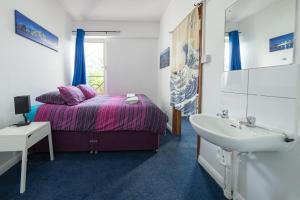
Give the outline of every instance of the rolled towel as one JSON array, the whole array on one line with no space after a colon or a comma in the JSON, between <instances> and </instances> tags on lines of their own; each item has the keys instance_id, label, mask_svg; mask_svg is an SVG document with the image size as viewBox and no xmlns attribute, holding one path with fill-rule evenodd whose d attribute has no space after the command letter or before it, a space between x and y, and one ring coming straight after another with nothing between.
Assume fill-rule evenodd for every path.
<instances>
[{"instance_id":1,"label":"rolled towel","mask_svg":"<svg viewBox=\"0 0 300 200\"><path fill-rule=\"evenodd\" d=\"M127 93L126 97L128 98L135 97L135 93Z\"/></svg>"},{"instance_id":2,"label":"rolled towel","mask_svg":"<svg viewBox=\"0 0 300 200\"><path fill-rule=\"evenodd\" d=\"M134 104L138 102L139 100L137 96L135 96L133 97L128 98L124 101L129 104Z\"/></svg>"}]
</instances>

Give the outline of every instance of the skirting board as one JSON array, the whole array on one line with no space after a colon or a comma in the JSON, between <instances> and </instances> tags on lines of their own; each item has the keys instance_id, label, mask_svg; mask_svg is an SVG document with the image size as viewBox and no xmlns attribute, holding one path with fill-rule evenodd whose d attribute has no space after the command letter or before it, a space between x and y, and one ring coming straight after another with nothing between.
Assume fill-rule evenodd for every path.
<instances>
[{"instance_id":1,"label":"skirting board","mask_svg":"<svg viewBox=\"0 0 300 200\"><path fill-rule=\"evenodd\" d=\"M218 183L221 188L224 188L224 178L220 173L216 171L210 163L208 163L206 159L204 159L201 155L198 157L198 161L201 166L207 171L209 175L211 175L214 180Z\"/></svg>"},{"instance_id":2,"label":"skirting board","mask_svg":"<svg viewBox=\"0 0 300 200\"><path fill-rule=\"evenodd\" d=\"M21 153L17 153L13 156L2 165L0 167L0 177L3 174L16 164L20 161L21 161Z\"/></svg>"}]
</instances>

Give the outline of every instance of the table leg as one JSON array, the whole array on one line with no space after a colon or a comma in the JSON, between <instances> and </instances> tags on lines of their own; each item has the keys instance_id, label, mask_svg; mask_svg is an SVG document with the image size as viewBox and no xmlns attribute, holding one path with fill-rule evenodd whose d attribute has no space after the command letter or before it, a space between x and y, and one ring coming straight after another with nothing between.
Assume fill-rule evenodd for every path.
<instances>
[{"instance_id":1,"label":"table leg","mask_svg":"<svg viewBox=\"0 0 300 200\"><path fill-rule=\"evenodd\" d=\"M54 160L53 145L52 141L52 137L51 133L49 134L48 135L48 140L49 146L50 160L53 161Z\"/></svg>"},{"instance_id":2,"label":"table leg","mask_svg":"<svg viewBox=\"0 0 300 200\"><path fill-rule=\"evenodd\" d=\"M24 193L26 188L26 179L27 163L27 149L25 148L22 152L22 159L21 174L20 190L20 193Z\"/></svg>"}]
</instances>

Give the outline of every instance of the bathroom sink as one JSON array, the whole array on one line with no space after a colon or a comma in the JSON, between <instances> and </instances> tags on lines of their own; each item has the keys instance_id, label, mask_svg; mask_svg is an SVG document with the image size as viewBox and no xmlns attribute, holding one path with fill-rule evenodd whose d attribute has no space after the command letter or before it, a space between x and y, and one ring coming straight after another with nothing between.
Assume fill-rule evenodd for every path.
<instances>
[{"instance_id":1,"label":"bathroom sink","mask_svg":"<svg viewBox=\"0 0 300 200\"><path fill-rule=\"evenodd\" d=\"M294 142L288 143L284 141L285 136L280 133L273 131L264 129L257 127L252 128L245 126L241 126L236 122L232 120L219 117L211 115L201 114L198 114L190 116L190 121L194 129L199 136L210 142L227 150L233 151L244 152L274 151L280 151L288 149Z\"/></svg>"}]
</instances>

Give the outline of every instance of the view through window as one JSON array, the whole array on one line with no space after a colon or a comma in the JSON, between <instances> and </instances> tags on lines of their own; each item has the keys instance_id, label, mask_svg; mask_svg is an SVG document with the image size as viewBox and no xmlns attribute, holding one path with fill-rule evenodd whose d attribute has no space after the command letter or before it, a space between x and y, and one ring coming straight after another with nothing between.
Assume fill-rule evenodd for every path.
<instances>
[{"instance_id":1,"label":"view through window","mask_svg":"<svg viewBox=\"0 0 300 200\"><path fill-rule=\"evenodd\" d=\"M229 44L229 36L227 36L229 35L225 36L225 49L224 53L225 51L224 60L225 66L224 71L229 71L229 58L230 57L229 53L230 55L229 50L230 50L229 47L230 49Z\"/></svg>"},{"instance_id":2,"label":"view through window","mask_svg":"<svg viewBox=\"0 0 300 200\"><path fill-rule=\"evenodd\" d=\"M104 43L97 42L99 43L91 42L85 42L85 53L86 71L88 84L96 90L98 94L104 94L105 92L105 75L104 54Z\"/></svg>"}]
</instances>

